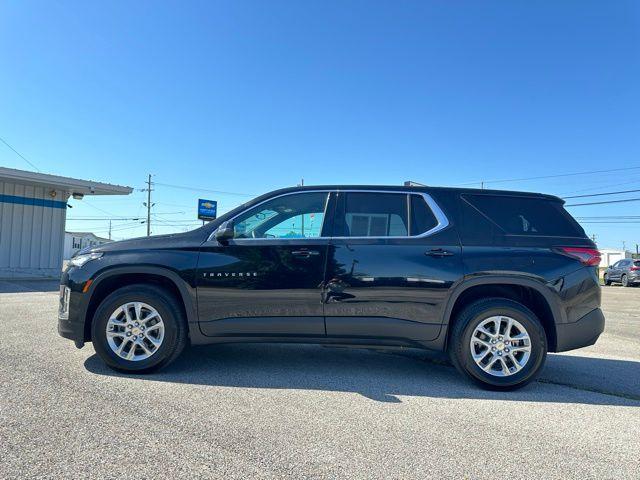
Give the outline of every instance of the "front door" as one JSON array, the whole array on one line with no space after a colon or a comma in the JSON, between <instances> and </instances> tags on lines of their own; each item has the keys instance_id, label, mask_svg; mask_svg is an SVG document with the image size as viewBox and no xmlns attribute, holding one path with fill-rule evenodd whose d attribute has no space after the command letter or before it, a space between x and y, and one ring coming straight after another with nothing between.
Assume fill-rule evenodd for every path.
<instances>
[{"instance_id":1,"label":"front door","mask_svg":"<svg viewBox=\"0 0 640 480\"><path fill-rule=\"evenodd\" d=\"M339 193L334 224L334 237L330 246L326 278L325 309L327 336L380 339L405 342L433 340L438 336L442 324L441 311L453 283L463 276L461 247L444 214L429 196L420 194L352 191Z\"/></svg>"},{"instance_id":2,"label":"front door","mask_svg":"<svg viewBox=\"0 0 640 480\"><path fill-rule=\"evenodd\" d=\"M324 221L328 201L328 192L299 192L275 197L253 207L233 219L234 237L224 246L213 239L203 245L199 259L197 287L200 328L205 335L234 337L261 336L285 337L290 336L325 336L325 330L321 294L329 240L323 238L323 229L328 228Z\"/></svg>"}]
</instances>

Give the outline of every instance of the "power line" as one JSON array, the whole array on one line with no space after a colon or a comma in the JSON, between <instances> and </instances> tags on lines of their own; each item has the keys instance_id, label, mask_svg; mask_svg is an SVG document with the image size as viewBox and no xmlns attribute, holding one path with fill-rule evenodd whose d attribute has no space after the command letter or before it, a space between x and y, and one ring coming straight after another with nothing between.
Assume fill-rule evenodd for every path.
<instances>
[{"instance_id":1,"label":"power line","mask_svg":"<svg viewBox=\"0 0 640 480\"><path fill-rule=\"evenodd\" d=\"M38 172L42 171L34 164L25 157L12 146L1 137L0 136L0 141L1 141L9 148Z\"/></svg>"},{"instance_id":2,"label":"power line","mask_svg":"<svg viewBox=\"0 0 640 480\"><path fill-rule=\"evenodd\" d=\"M111 212L105 210L92 204L85 200L84 199L84 204L88 205L89 206L94 209L113 217L117 216L115 215Z\"/></svg>"},{"instance_id":3,"label":"power line","mask_svg":"<svg viewBox=\"0 0 640 480\"><path fill-rule=\"evenodd\" d=\"M599 202L595 202L581 203L575 204L565 205L565 207L572 207L579 206L596 205L607 204L622 203L629 202L640 201L640 198L631 198L633 199L614 200Z\"/></svg>"},{"instance_id":4,"label":"power line","mask_svg":"<svg viewBox=\"0 0 640 480\"><path fill-rule=\"evenodd\" d=\"M233 192L214 190L202 188L171 184L156 182L152 182L156 185L167 187L180 189L194 191L198 191L212 193L228 195L246 196L251 197L256 196L253 194Z\"/></svg>"},{"instance_id":5,"label":"power line","mask_svg":"<svg viewBox=\"0 0 640 480\"><path fill-rule=\"evenodd\" d=\"M637 184L640 183L640 178L637 177L632 180L623 182L608 183L605 185L595 186L593 185L587 188L583 188L578 190L574 190L558 194L558 196L562 196L572 194L576 194L591 191L595 191L615 187L619 187L623 185Z\"/></svg>"},{"instance_id":6,"label":"power line","mask_svg":"<svg viewBox=\"0 0 640 480\"><path fill-rule=\"evenodd\" d=\"M624 171L635 170L639 170L640 166L635 167L630 167L614 169L590 171L578 172L562 174L539 176L522 178L502 179L485 181L487 180L481 180L477 181L457 184L459 186L483 184L485 185L489 183L502 183L544 179L565 177L583 175Z\"/></svg>"},{"instance_id":7,"label":"power line","mask_svg":"<svg viewBox=\"0 0 640 480\"><path fill-rule=\"evenodd\" d=\"M634 190L629 190L610 192L591 194L579 195L563 197L565 199L582 198L593 197L602 196L613 195L629 193L640 192L640 189L632 189Z\"/></svg>"},{"instance_id":8,"label":"power line","mask_svg":"<svg viewBox=\"0 0 640 480\"><path fill-rule=\"evenodd\" d=\"M579 220L601 219L608 219L606 220L617 219L640 219L640 216L632 216L634 215L624 216L626 215L618 216L613 215L611 216L593 216L573 217Z\"/></svg>"},{"instance_id":9,"label":"power line","mask_svg":"<svg viewBox=\"0 0 640 480\"><path fill-rule=\"evenodd\" d=\"M105 217L101 218L68 218L65 220L70 221L91 221L95 222L106 221L134 221L141 220L141 217L135 218L112 218Z\"/></svg>"}]
</instances>

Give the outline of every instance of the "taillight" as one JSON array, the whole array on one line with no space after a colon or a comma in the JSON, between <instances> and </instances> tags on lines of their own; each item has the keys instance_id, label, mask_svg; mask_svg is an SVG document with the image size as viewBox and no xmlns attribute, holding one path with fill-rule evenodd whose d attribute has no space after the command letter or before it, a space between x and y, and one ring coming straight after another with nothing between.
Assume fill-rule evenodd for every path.
<instances>
[{"instance_id":1,"label":"taillight","mask_svg":"<svg viewBox=\"0 0 640 480\"><path fill-rule=\"evenodd\" d=\"M601 256L600 252L596 249L584 247L555 247L558 252L574 258L580 261L583 265L590 266L598 266L601 260Z\"/></svg>"},{"instance_id":2,"label":"taillight","mask_svg":"<svg viewBox=\"0 0 640 480\"><path fill-rule=\"evenodd\" d=\"M636 271L640 270L640 266L633 266L631 267L630 268L631 271Z\"/></svg>"}]
</instances>

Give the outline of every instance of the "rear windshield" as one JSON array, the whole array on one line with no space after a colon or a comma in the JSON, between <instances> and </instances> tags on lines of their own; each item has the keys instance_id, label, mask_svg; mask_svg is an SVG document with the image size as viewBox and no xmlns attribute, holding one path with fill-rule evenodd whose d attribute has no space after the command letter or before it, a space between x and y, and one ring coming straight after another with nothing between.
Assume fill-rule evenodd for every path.
<instances>
[{"instance_id":1,"label":"rear windshield","mask_svg":"<svg viewBox=\"0 0 640 480\"><path fill-rule=\"evenodd\" d=\"M639 267L640 267L640 260L637 260L633 262L633 265Z\"/></svg>"},{"instance_id":2,"label":"rear windshield","mask_svg":"<svg viewBox=\"0 0 640 480\"><path fill-rule=\"evenodd\" d=\"M474 207L482 214L508 234L516 235L545 236L585 237L585 233L581 226L567 213L560 202L549 199L540 198L500 195L467 194L462 196L464 200Z\"/></svg>"}]
</instances>

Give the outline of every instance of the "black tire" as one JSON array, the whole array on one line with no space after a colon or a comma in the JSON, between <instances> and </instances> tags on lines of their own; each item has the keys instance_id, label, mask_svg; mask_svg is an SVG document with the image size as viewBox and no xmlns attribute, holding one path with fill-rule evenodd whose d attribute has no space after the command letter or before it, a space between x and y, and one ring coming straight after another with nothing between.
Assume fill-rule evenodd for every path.
<instances>
[{"instance_id":1,"label":"black tire","mask_svg":"<svg viewBox=\"0 0 640 480\"><path fill-rule=\"evenodd\" d=\"M175 360L186 346L188 337L186 321L176 298L169 292L157 286L144 284L135 284L118 289L105 298L97 309L92 322L92 340L95 351L108 366L117 371L131 373L148 373L166 366ZM119 307L128 302L143 302L155 308L160 315L164 325L164 338L160 346L151 356L145 359L136 361L126 360L120 357L112 350L107 341L106 328L110 315Z\"/></svg>"},{"instance_id":2,"label":"black tire","mask_svg":"<svg viewBox=\"0 0 640 480\"><path fill-rule=\"evenodd\" d=\"M628 280L628 278L626 274L623 274L621 278L621 283L623 287L628 287L630 286Z\"/></svg>"},{"instance_id":3,"label":"black tire","mask_svg":"<svg viewBox=\"0 0 640 480\"><path fill-rule=\"evenodd\" d=\"M525 306L513 300L502 298L489 298L476 301L466 307L456 318L453 327L448 348L448 353L451 361L458 370L483 388L494 390L513 390L522 387L535 379L545 363L547 351L547 342L545 332L541 323L534 313ZM512 318L519 322L528 332L531 342L531 353L528 361L519 372L503 377L494 376L486 372L477 365L473 359L470 344L472 335L475 329L483 320L496 315L504 315Z\"/></svg>"},{"instance_id":4,"label":"black tire","mask_svg":"<svg viewBox=\"0 0 640 480\"><path fill-rule=\"evenodd\" d=\"M604 274L603 277L604 284L605 286L609 286L611 285L611 281L608 279L608 275L606 274Z\"/></svg>"}]
</instances>

